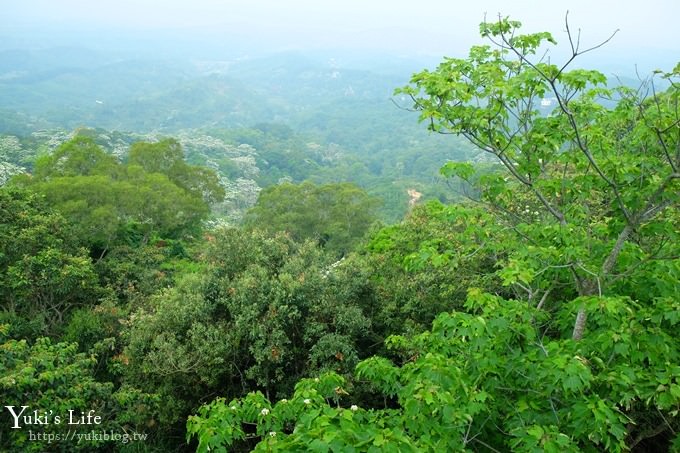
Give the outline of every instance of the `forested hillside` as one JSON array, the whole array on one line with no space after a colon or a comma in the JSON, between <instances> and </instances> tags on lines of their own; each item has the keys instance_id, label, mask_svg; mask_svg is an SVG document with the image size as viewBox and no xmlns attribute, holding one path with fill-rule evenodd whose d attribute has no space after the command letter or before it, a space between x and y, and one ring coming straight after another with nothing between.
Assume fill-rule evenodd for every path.
<instances>
[{"instance_id":1,"label":"forested hillside","mask_svg":"<svg viewBox=\"0 0 680 453\"><path fill-rule=\"evenodd\" d=\"M147 60L140 61L77 49L54 49L51 53L2 51L3 64L0 76L0 103L5 110L0 119L0 183L23 168L30 171L35 157L50 152L75 134L90 136L108 152L124 160L129 145L136 141L156 141L171 137L180 140L190 162L216 169L228 194L223 207L216 207L215 212L233 223L241 218L245 210L254 204L259 190L282 181L326 183L350 181L382 200L379 219L391 223L401 219L408 208L408 190L418 191L426 197L449 201L455 198L438 175L438 168L448 160L474 160L482 155L464 140L449 140L426 133L409 115L390 100L393 88L407 81L409 73L418 68L413 61L377 61L371 69L353 69L349 60L344 66L328 56L287 54L221 61Z\"/></svg>"},{"instance_id":2,"label":"forested hillside","mask_svg":"<svg viewBox=\"0 0 680 453\"><path fill-rule=\"evenodd\" d=\"M476 452L680 451L680 65L619 83L598 70L579 67L580 56L600 49L583 47L573 31L563 35L564 61L541 57L559 44L550 32L524 34L520 22L500 19L480 24L482 41L465 56L432 62L384 58L371 63L292 53L224 60L149 60L80 49L0 53L0 266L0 451L165 451Z\"/></svg>"}]
</instances>

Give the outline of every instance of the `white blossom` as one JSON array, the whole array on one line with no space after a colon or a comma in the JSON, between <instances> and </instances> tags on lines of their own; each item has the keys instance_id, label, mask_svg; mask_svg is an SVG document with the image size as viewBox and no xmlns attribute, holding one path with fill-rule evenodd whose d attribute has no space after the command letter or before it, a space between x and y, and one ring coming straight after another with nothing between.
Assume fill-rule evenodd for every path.
<instances>
[{"instance_id":1,"label":"white blossom","mask_svg":"<svg viewBox=\"0 0 680 453\"><path fill-rule=\"evenodd\" d=\"M358 406L356 405L351 405L350 410L352 411L356 411L358 410Z\"/></svg>"},{"instance_id":2,"label":"white blossom","mask_svg":"<svg viewBox=\"0 0 680 453\"><path fill-rule=\"evenodd\" d=\"M311 400L309 399L304 399L303 403L304 401L304 405L305 404L307 405L311 403Z\"/></svg>"},{"instance_id":3,"label":"white blossom","mask_svg":"<svg viewBox=\"0 0 680 453\"><path fill-rule=\"evenodd\" d=\"M0 186L4 185L12 176L19 174L26 173L25 169L19 166L13 164L9 162L0 162Z\"/></svg>"},{"instance_id":4,"label":"white blossom","mask_svg":"<svg viewBox=\"0 0 680 453\"><path fill-rule=\"evenodd\" d=\"M261 410L261 415L265 416L269 414L270 413L269 409L265 408Z\"/></svg>"}]
</instances>

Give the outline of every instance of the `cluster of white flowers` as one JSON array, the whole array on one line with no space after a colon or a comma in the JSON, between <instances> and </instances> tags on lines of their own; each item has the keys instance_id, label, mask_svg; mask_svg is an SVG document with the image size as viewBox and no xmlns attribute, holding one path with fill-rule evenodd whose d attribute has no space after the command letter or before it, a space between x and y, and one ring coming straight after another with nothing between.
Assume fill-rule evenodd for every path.
<instances>
[{"instance_id":1,"label":"cluster of white flowers","mask_svg":"<svg viewBox=\"0 0 680 453\"><path fill-rule=\"evenodd\" d=\"M356 411L358 410L358 406L356 405L351 405L350 410L352 411Z\"/></svg>"},{"instance_id":2,"label":"cluster of white flowers","mask_svg":"<svg viewBox=\"0 0 680 453\"><path fill-rule=\"evenodd\" d=\"M4 185L11 177L17 174L26 173L26 170L23 168L8 162L0 162L0 186Z\"/></svg>"},{"instance_id":3,"label":"cluster of white flowers","mask_svg":"<svg viewBox=\"0 0 680 453\"><path fill-rule=\"evenodd\" d=\"M251 179L255 177L259 174L260 170L257 166L257 162L253 156L247 155L249 156L245 156L233 157L229 160L236 165L244 177Z\"/></svg>"},{"instance_id":4,"label":"cluster of white flowers","mask_svg":"<svg viewBox=\"0 0 680 453\"><path fill-rule=\"evenodd\" d=\"M265 408L264 407L261 411L261 415L264 416L268 415L270 413L269 409Z\"/></svg>"},{"instance_id":5,"label":"cluster of white flowers","mask_svg":"<svg viewBox=\"0 0 680 453\"><path fill-rule=\"evenodd\" d=\"M14 136L9 135L5 136L0 136L0 152L7 153L7 154L14 153L21 151L22 147L18 138Z\"/></svg>"},{"instance_id":6,"label":"cluster of white flowers","mask_svg":"<svg viewBox=\"0 0 680 453\"><path fill-rule=\"evenodd\" d=\"M329 276L332 271L333 270L342 264L345 259L344 255L340 260L328 266L323 272L322 278L325 278ZM318 379L317 377L317 381L318 383Z\"/></svg>"},{"instance_id":7,"label":"cluster of white flowers","mask_svg":"<svg viewBox=\"0 0 680 453\"><path fill-rule=\"evenodd\" d=\"M188 154L199 154L208 159L212 156L227 157L231 159L247 158L255 160L250 156L255 156L258 154L255 148L247 144L243 144L236 146L226 143L221 139L207 135L200 135L191 130L184 130L175 135ZM258 167L255 171L259 172Z\"/></svg>"},{"instance_id":8,"label":"cluster of white flowers","mask_svg":"<svg viewBox=\"0 0 680 453\"><path fill-rule=\"evenodd\" d=\"M261 189L254 180L241 178L232 181L224 177L220 177L220 183L225 190L225 199L220 205L217 210L225 213L227 221L234 224L239 222L244 212L255 204L259 195Z\"/></svg>"},{"instance_id":9,"label":"cluster of white flowers","mask_svg":"<svg viewBox=\"0 0 680 453\"><path fill-rule=\"evenodd\" d=\"M526 205L524 210L523 213L526 214L531 214L530 206L528 205ZM538 211L533 211L533 215L535 216L539 216L540 214L540 212Z\"/></svg>"},{"instance_id":10,"label":"cluster of white flowers","mask_svg":"<svg viewBox=\"0 0 680 453\"><path fill-rule=\"evenodd\" d=\"M311 404L311 400L309 399L304 399L303 403L307 405Z\"/></svg>"},{"instance_id":11,"label":"cluster of white flowers","mask_svg":"<svg viewBox=\"0 0 680 453\"><path fill-rule=\"evenodd\" d=\"M69 132L62 130L40 130L32 133L31 136L43 142L51 152L63 143L73 138L74 134L73 132Z\"/></svg>"},{"instance_id":12,"label":"cluster of white flowers","mask_svg":"<svg viewBox=\"0 0 680 453\"><path fill-rule=\"evenodd\" d=\"M307 144L307 148L316 156L323 162L332 162L340 160L344 155L344 153L340 145L331 142L328 146L322 146L316 143L312 142Z\"/></svg>"},{"instance_id":13,"label":"cluster of white flowers","mask_svg":"<svg viewBox=\"0 0 680 453\"><path fill-rule=\"evenodd\" d=\"M208 230L216 230L228 228L233 227L234 223L229 221L229 219L225 218L218 218L216 219L211 219L207 220L203 223L205 228Z\"/></svg>"}]
</instances>

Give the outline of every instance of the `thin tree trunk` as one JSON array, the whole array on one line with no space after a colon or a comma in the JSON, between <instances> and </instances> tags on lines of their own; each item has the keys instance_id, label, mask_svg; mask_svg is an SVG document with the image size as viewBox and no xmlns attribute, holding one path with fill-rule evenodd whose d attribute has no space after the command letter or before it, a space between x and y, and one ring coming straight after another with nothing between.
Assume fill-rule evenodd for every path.
<instances>
[{"instance_id":1,"label":"thin tree trunk","mask_svg":"<svg viewBox=\"0 0 680 453\"><path fill-rule=\"evenodd\" d=\"M603 264L601 270L601 276L605 278L614 268L623 247L634 230L634 226L628 223L620 233L612 249ZM577 314L572 335L572 339L578 341L582 339L585 330L587 318L586 308L583 304ZM582 283L580 290L580 295L584 296L601 295L600 285L598 280L588 279Z\"/></svg>"},{"instance_id":2,"label":"thin tree trunk","mask_svg":"<svg viewBox=\"0 0 680 453\"><path fill-rule=\"evenodd\" d=\"M586 327L587 313L585 303L583 303L579 308L576 318L572 335L572 339L578 341L582 339ZM601 288L598 280L589 279L582 282L582 285L580 289L580 296L601 296Z\"/></svg>"},{"instance_id":3,"label":"thin tree trunk","mask_svg":"<svg viewBox=\"0 0 680 453\"><path fill-rule=\"evenodd\" d=\"M583 304L579 309L574 326L572 337L572 339L578 341L582 339L586 327L587 315L586 310Z\"/></svg>"}]
</instances>

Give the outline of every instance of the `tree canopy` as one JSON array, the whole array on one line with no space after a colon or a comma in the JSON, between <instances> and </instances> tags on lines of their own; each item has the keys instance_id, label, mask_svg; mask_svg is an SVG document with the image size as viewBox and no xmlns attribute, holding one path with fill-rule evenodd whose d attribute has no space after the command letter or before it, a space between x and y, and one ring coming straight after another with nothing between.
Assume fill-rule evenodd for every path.
<instances>
[{"instance_id":1,"label":"tree canopy","mask_svg":"<svg viewBox=\"0 0 680 453\"><path fill-rule=\"evenodd\" d=\"M579 56L596 48L583 49L566 24L570 55L562 65L542 57L546 45L557 44L551 33L520 34L520 23L501 17L495 22L482 22L480 32L491 44L471 47L468 58L446 58L436 70L419 72L397 94L412 99L414 108L434 133L461 135L498 161L494 171L482 170L468 163L448 163L441 168L442 175L460 180L472 203L487 212L481 215L467 207L446 207L444 216L450 223L449 238L444 232L424 241L396 228L380 233L371 243L374 250L418 249L401 259L414 273L426 268L449 271L452 284L471 285L455 311L439 314L430 331L417 335L387 337L387 357L373 357L359 363L351 380L332 373L299 382L290 398L275 402L256 392L239 399L217 399L188 420L188 435L198 437L199 451L235 447L254 437L256 451L287 451L307 447L323 451L625 451L647 442L659 449L679 447L680 355L677 283L680 279L678 211L680 188L680 64L668 72L658 71L637 89L606 87L606 77L598 71L569 68ZM480 266L487 279L457 280L458 265L473 269L490 257L497 259L493 270ZM348 394L358 383L367 384L375 398ZM487 292L495 281L508 289L504 298ZM656 84L660 76L670 87L662 93ZM546 99L557 106L546 112L541 103Z\"/></svg>"},{"instance_id":2,"label":"tree canopy","mask_svg":"<svg viewBox=\"0 0 680 453\"><path fill-rule=\"evenodd\" d=\"M131 147L129 160L125 165L104 152L90 137L77 136L62 145L53 153L38 160L34 175L17 177L16 182L44 195L49 203L72 220L83 243L103 255L112 245L141 240L145 242L152 236L178 238L195 230L208 215L210 203L217 202L225 195L213 170L187 165L180 145L175 140L167 140L156 143L136 143Z\"/></svg>"},{"instance_id":3,"label":"tree canopy","mask_svg":"<svg viewBox=\"0 0 680 453\"><path fill-rule=\"evenodd\" d=\"M308 182L297 184L286 183L270 187L262 191L255 206L248 212L244 221L245 225L260 228L270 232L285 231L298 241L308 239L314 240L328 249L341 255L351 250L364 235L376 219L374 211L378 204L378 200L370 196L362 189L352 183L338 183L318 185Z\"/></svg>"},{"instance_id":4,"label":"tree canopy","mask_svg":"<svg viewBox=\"0 0 680 453\"><path fill-rule=\"evenodd\" d=\"M39 335L55 334L70 311L77 306L93 305L104 293L98 283L92 263L73 235L74 228L58 213L48 208L41 196L19 189L0 190L0 296L2 300L0 307L0 323L9 322L13 324L12 338L34 338Z\"/></svg>"},{"instance_id":5,"label":"tree canopy","mask_svg":"<svg viewBox=\"0 0 680 453\"><path fill-rule=\"evenodd\" d=\"M606 77L596 70L568 69L576 58L600 46L584 49L566 24L571 57L561 66L536 56L546 44L557 44L550 33L519 34L520 22L499 18L498 22L485 22L480 27L481 35L489 39L492 45L473 46L467 59L447 58L434 72L424 71L414 75L409 86L397 91L410 97L432 131L462 135L484 151L494 156L503 167L503 172L474 179L474 170L470 164L450 163L441 168L444 175L459 177L478 187L481 193L479 200L494 210L499 220L518 230L527 243L527 248L510 258L511 266L528 272L521 283L527 285L527 297L532 300L568 281L580 296L607 295L621 277L649 262L677 256L679 243L677 206L680 192L680 129L679 86L674 82L680 74L680 65L670 72L657 74L672 84L666 92L657 93L654 77L646 81L638 91L623 87L611 89L605 86ZM574 339L581 339L586 325L586 311L580 310L574 326ZM540 110L541 100L549 97L556 99L557 106L547 114ZM518 193L529 195L524 205L518 202ZM616 107L607 108L602 101L611 101Z\"/></svg>"}]
</instances>

